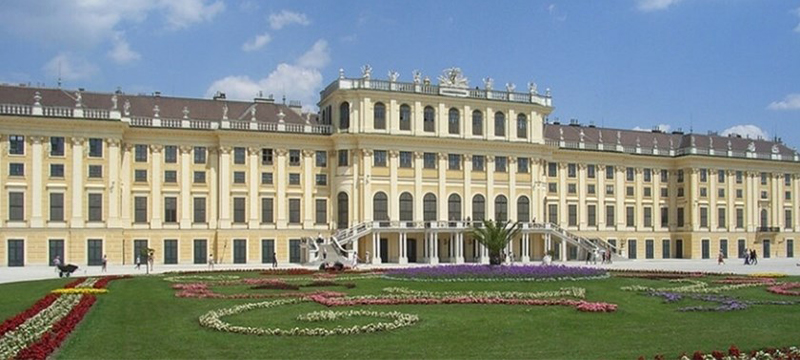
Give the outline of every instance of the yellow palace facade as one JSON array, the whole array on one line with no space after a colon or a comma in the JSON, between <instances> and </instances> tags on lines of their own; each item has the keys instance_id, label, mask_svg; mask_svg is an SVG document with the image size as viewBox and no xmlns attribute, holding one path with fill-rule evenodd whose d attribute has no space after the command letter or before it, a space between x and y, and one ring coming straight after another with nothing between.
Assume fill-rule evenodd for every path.
<instances>
[{"instance_id":1,"label":"yellow palace facade","mask_svg":"<svg viewBox=\"0 0 800 360\"><path fill-rule=\"evenodd\" d=\"M401 82L393 71L387 79L374 79L368 66L359 77L349 78L342 73L321 94L318 114L304 114L299 104L258 97L249 102L227 100L221 93L211 99L106 93L0 85L0 266L47 265L56 255L69 264L98 265L105 254L111 264L133 264L145 248L154 249L156 264L206 264L210 258L221 263L261 264L318 262L322 251L311 239L322 235L332 251L374 263L441 263L488 262L486 250L469 238L468 229L482 219L521 221L523 230L506 251L518 261L538 261L549 251L559 260L578 259L594 249L611 249L619 258L640 259L734 257L753 247L761 257L793 257L800 239L800 156L782 143L758 139L695 134L632 131L546 121L553 108L549 89L541 94L534 83L521 93L510 84L499 90L486 78L482 88L470 86L458 68L446 69L436 82L415 72L412 82Z\"/></svg>"}]
</instances>

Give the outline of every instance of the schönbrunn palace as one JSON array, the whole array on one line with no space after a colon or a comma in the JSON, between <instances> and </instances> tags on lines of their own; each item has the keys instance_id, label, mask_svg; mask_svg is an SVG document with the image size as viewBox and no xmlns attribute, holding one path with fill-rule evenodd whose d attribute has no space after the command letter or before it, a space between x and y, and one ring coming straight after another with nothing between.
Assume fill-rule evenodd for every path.
<instances>
[{"instance_id":1,"label":"sch\u00f6nbrunn palace","mask_svg":"<svg viewBox=\"0 0 800 360\"><path fill-rule=\"evenodd\" d=\"M633 259L692 258L738 257L745 248L756 248L760 257L793 257L800 239L800 155L780 142L730 136L634 131L546 121L553 108L549 89L541 95L534 83L520 93L512 84L497 90L487 78L482 88L470 87L458 68L446 69L436 82L415 72L413 82L400 82L392 71L387 80L373 78L369 66L355 79L343 73L321 92L318 114L302 113L300 104L259 97L247 102L227 100L222 92L210 99L110 93L2 85L0 93L0 266L46 265L57 255L67 263L97 266L107 254L109 264L132 264L143 249L153 248L155 264L206 264L210 256L219 263L272 264L274 253L279 263L314 263L325 246L373 263L439 263L488 262L488 252L468 236L468 229L481 219L521 221L523 229L507 250L520 262L539 261L549 251L558 260L576 259L595 248L615 250L615 256ZM311 240L320 234L327 239L323 245Z\"/></svg>"}]
</instances>

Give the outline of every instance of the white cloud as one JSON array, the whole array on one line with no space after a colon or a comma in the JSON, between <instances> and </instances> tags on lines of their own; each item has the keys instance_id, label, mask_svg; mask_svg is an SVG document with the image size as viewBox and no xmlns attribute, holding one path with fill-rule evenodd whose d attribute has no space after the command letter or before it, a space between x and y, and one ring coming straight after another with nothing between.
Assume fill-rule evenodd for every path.
<instances>
[{"instance_id":1,"label":"white cloud","mask_svg":"<svg viewBox=\"0 0 800 360\"><path fill-rule=\"evenodd\" d=\"M768 138L768 133L757 126L753 125L736 125L722 131L720 135L723 136L728 136L732 134L739 135L746 138L757 139L759 138L766 139Z\"/></svg>"},{"instance_id":2,"label":"white cloud","mask_svg":"<svg viewBox=\"0 0 800 360\"><path fill-rule=\"evenodd\" d=\"M170 28L177 29L185 28L196 23L200 23L212 20L218 14L222 12L225 8L224 3L220 0L209 2L205 0L162 0L157 2L157 7L165 9L165 18Z\"/></svg>"},{"instance_id":3,"label":"white cloud","mask_svg":"<svg viewBox=\"0 0 800 360\"><path fill-rule=\"evenodd\" d=\"M780 101L775 101L771 103L767 106L767 109L772 110L800 110L800 93L787 94L784 99Z\"/></svg>"},{"instance_id":4,"label":"white cloud","mask_svg":"<svg viewBox=\"0 0 800 360\"><path fill-rule=\"evenodd\" d=\"M118 64L126 64L137 61L142 57L139 53L132 50L131 49L128 43L125 39L123 33L117 32L112 40L113 48L108 52L108 56Z\"/></svg>"},{"instance_id":5,"label":"white cloud","mask_svg":"<svg viewBox=\"0 0 800 360\"><path fill-rule=\"evenodd\" d=\"M280 64L264 78L255 80L247 76L228 76L212 83L206 91L206 96L210 97L218 91L225 92L228 99L251 100L261 91L266 95L271 94L278 98L284 95L291 100L300 100L304 105L304 110L311 110L316 104L318 93L322 86L323 79L320 69L327 65L330 60L329 49L326 40L319 40L305 53L296 60L294 64L284 63Z\"/></svg>"},{"instance_id":6,"label":"white cloud","mask_svg":"<svg viewBox=\"0 0 800 360\"><path fill-rule=\"evenodd\" d=\"M310 24L310 21L306 15L302 13L298 13L286 10L282 10L280 13L276 14L274 13L270 14L268 19L270 24L271 28L275 30L279 30L288 25L295 24L306 26Z\"/></svg>"},{"instance_id":7,"label":"white cloud","mask_svg":"<svg viewBox=\"0 0 800 360\"><path fill-rule=\"evenodd\" d=\"M668 133L671 129L671 125L667 124L658 124L655 128L665 133ZM637 131L651 132L652 130L653 129L648 129L637 126L632 129L632 130Z\"/></svg>"},{"instance_id":8,"label":"white cloud","mask_svg":"<svg viewBox=\"0 0 800 360\"><path fill-rule=\"evenodd\" d=\"M637 7L640 11L647 12L663 10L667 9L669 7L678 3L683 0L637 0Z\"/></svg>"},{"instance_id":9,"label":"white cloud","mask_svg":"<svg viewBox=\"0 0 800 360\"><path fill-rule=\"evenodd\" d=\"M96 66L85 59L68 53L60 53L44 65L43 69L47 75L53 79L60 78L67 81L85 79L95 74L98 70Z\"/></svg>"},{"instance_id":10,"label":"white cloud","mask_svg":"<svg viewBox=\"0 0 800 360\"><path fill-rule=\"evenodd\" d=\"M254 51L260 49L270 42L272 39L268 32L263 34L258 35L254 38L249 40L242 45L242 51L249 52Z\"/></svg>"},{"instance_id":11,"label":"white cloud","mask_svg":"<svg viewBox=\"0 0 800 360\"><path fill-rule=\"evenodd\" d=\"M549 14L554 20L561 21L565 21L567 17L566 14L565 14L558 9L556 4L552 4L548 5L547 9Z\"/></svg>"}]
</instances>

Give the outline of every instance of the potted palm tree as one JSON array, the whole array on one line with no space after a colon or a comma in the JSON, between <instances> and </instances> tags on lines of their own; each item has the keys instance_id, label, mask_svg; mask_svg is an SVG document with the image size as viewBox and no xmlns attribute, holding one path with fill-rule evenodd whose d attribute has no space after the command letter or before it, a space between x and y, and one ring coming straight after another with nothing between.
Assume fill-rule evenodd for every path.
<instances>
[{"instance_id":1,"label":"potted palm tree","mask_svg":"<svg viewBox=\"0 0 800 360\"><path fill-rule=\"evenodd\" d=\"M488 220L483 220L483 223L470 229L470 234L473 239L483 245L488 249L490 260L490 265L500 265L502 262L502 252L510 241L520 232L520 226L519 222L513 222L509 221L503 222Z\"/></svg>"}]
</instances>

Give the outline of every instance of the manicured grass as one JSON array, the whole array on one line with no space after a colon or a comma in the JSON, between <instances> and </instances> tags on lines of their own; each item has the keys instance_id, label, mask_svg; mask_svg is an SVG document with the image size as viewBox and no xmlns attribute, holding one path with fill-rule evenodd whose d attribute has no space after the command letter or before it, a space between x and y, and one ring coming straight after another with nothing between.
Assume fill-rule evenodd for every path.
<instances>
[{"instance_id":1,"label":"manicured grass","mask_svg":"<svg viewBox=\"0 0 800 360\"><path fill-rule=\"evenodd\" d=\"M479 359L496 358L634 359L643 354L647 359L661 353L672 359L682 352L721 350L735 344L742 349L798 345L797 326L800 322L800 305L779 306L759 305L742 311L697 313L676 312L677 308L692 305L714 305L687 300L667 305L660 298L619 290L623 286L637 284L654 287L677 286L664 280L647 280L631 278L552 282L430 283L377 279L346 280L358 286L349 290L342 287L303 288L304 291L327 290L357 295L380 294L385 286L437 291L492 290L519 291L542 291L574 286L586 288L586 300L613 303L619 306L616 313L587 313L565 306L542 307L518 305L409 305L338 307L330 310L366 309L417 314L420 320L416 325L389 332L323 337L282 337L245 335L219 332L201 327L197 318L211 310L270 299L233 300L176 298L171 284L154 275L110 282L108 294L98 296L97 303L55 356L66 359L133 358L312 358L316 359L461 358ZM312 324L295 320L298 315L327 308L315 303L302 303L252 311L223 318L234 325L283 328L315 326L360 325L376 320L371 318L353 318L330 323ZM8 317L24 309L52 289L67 281L52 280L0 286L1 315ZM800 298L770 294L761 287L731 291L725 294L753 300L796 300ZM243 286L213 288L218 292L275 292L279 290L248 290ZM780 278L780 282L799 281L795 278ZM257 273L247 273L240 276L262 276Z\"/></svg>"}]
</instances>

